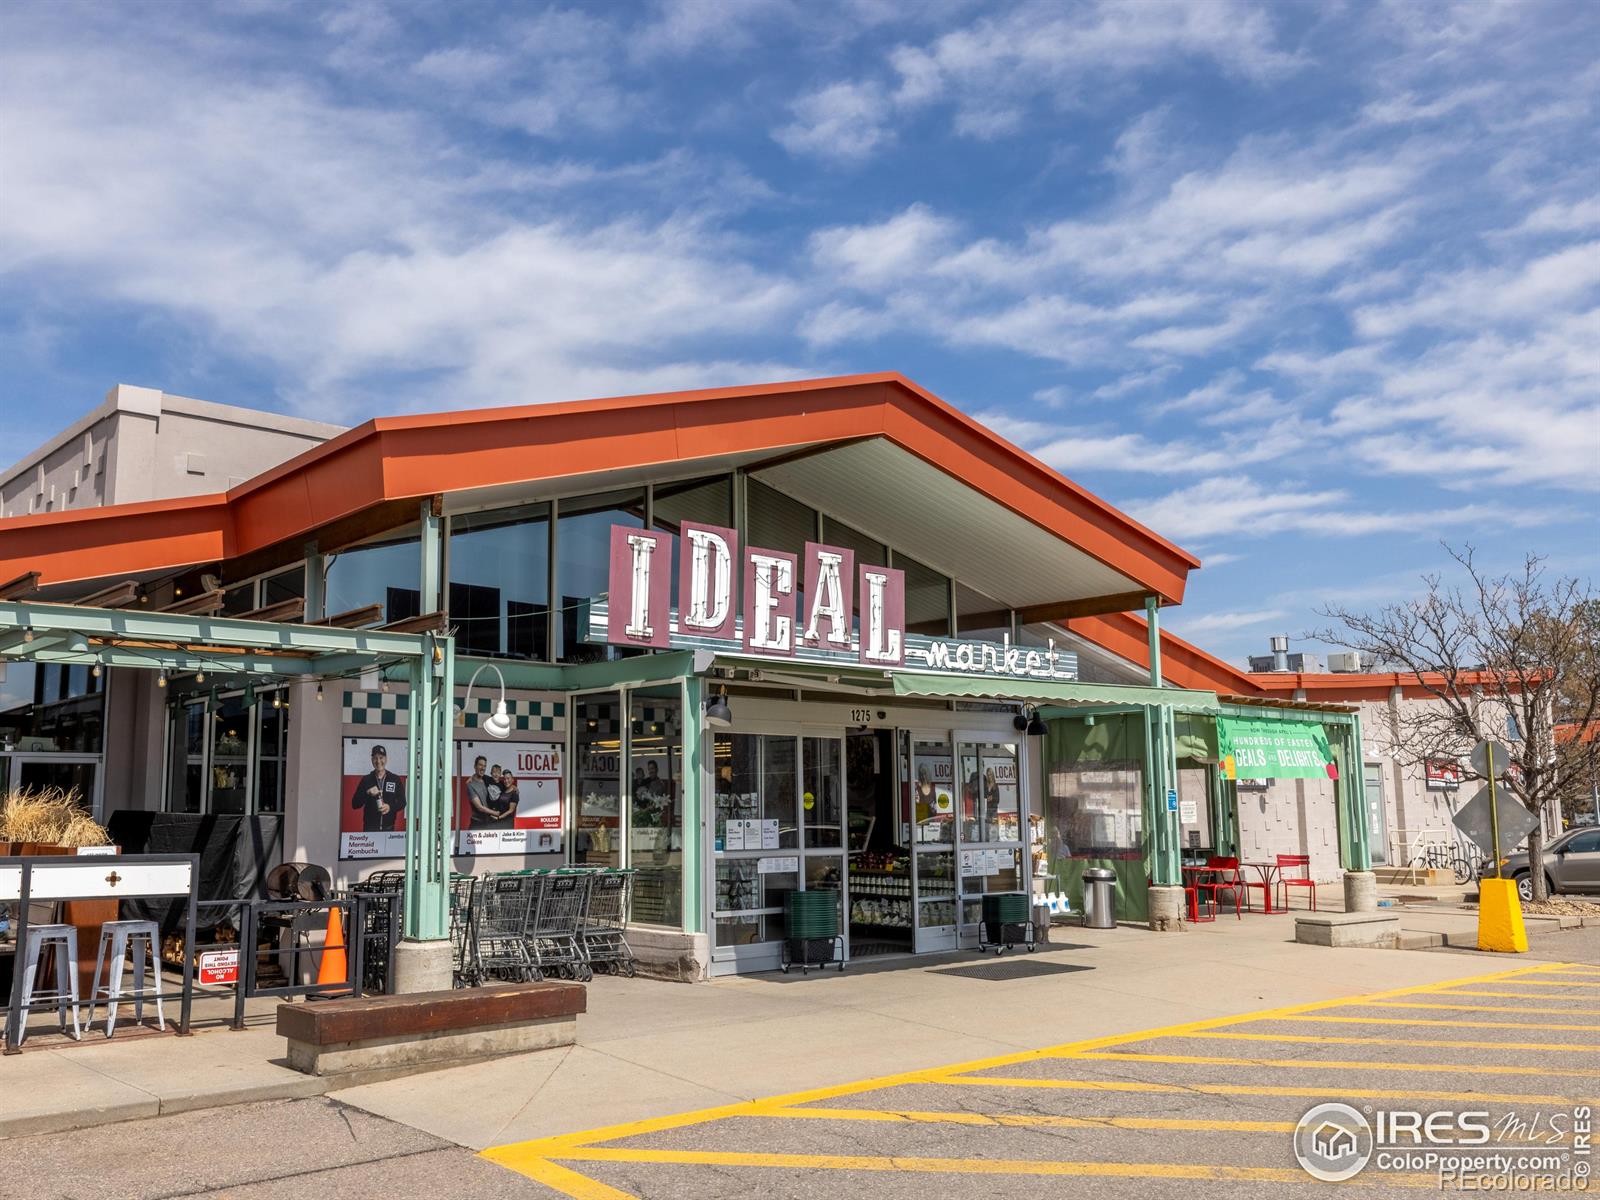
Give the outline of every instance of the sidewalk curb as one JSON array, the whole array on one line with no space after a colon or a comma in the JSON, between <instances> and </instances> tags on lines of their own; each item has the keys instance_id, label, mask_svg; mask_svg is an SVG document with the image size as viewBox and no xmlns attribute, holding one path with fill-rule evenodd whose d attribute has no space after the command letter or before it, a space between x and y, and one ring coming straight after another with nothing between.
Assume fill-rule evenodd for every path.
<instances>
[{"instance_id":1,"label":"sidewalk curb","mask_svg":"<svg viewBox=\"0 0 1600 1200\"><path fill-rule=\"evenodd\" d=\"M342 1086L342 1082L335 1077L307 1077L303 1080L291 1080L223 1092L201 1093L164 1098L151 1095L149 1099L90 1109L45 1113L13 1118L0 1118L0 1143L15 1138L72 1131L142 1119L264 1101L310 1098Z\"/></svg>"}]
</instances>

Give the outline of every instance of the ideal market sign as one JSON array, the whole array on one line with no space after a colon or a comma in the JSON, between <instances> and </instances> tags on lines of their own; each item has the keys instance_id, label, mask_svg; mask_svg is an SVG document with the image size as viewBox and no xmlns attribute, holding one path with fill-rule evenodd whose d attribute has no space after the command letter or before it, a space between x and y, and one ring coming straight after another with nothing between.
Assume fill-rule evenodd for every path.
<instances>
[{"instance_id":1,"label":"ideal market sign","mask_svg":"<svg viewBox=\"0 0 1600 1200\"><path fill-rule=\"evenodd\" d=\"M1050 643L1043 648L972 640L924 637L905 632L905 573L890 567L857 563L854 550L807 541L802 556L751 546L738 553L738 536L733 529L685 522L682 526L678 580L670 580L673 534L614 525L610 533L609 597L590 609L590 637L616 645L650 649L709 648L764 658L1015 679L1074 681L1077 677L1077 656ZM735 613L733 574L736 560L743 576L743 611ZM853 618L859 596L860 627ZM806 611L798 611L800 594Z\"/></svg>"}]
</instances>

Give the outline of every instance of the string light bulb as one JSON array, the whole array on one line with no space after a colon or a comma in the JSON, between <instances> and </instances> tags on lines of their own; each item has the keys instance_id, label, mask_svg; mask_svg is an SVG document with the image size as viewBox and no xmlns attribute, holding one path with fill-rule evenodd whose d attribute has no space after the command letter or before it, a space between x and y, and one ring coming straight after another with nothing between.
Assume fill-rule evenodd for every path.
<instances>
[{"instance_id":1,"label":"string light bulb","mask_svg":"<svg viewBox=\"0 0 1600 1200\"><path fill-rule=\"evenodd\" d=\"M201 670L196 673L195 679L197 684L205 682L205 674L203 670Z\"/></svg>"},{"instance_id":2,"label":"string light bulb","mask_svg":"<svg viewBox=\"0 0 1600 1200\"><path fill-rule=\"evenodd\" d=\"M97 659L93 664L91 673L93 677L97 679L102 676L102 667L100 662Z\"/></svg>"},{"instance_id":3,"label":"string light bulb","mask_svg":"<svg viewBox=\"0 0 1600 1200\"><path fill-rule=\"evenodd\" d=\"M315 698L318 702L322 702L324 699L324 692L323 685L319 682L316 688L315 694Z\"/></svg>"},{"instance_id":4,"label":"string light bulb","mask_svg":"<svg viewBox=\"0 0 1600 1200\"><path fill-rule=\"evenodd\" d=\"M167 672L163 669L158 672L157 684L158 688L165 689L168 685Z\"/></svg>"}]
</instances>

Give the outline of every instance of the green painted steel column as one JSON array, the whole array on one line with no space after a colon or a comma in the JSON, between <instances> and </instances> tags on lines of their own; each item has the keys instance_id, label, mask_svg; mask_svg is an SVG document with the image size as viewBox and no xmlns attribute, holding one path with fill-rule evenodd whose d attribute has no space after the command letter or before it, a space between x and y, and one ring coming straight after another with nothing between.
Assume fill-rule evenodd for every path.
<instances>
[{"instance_id":1,"label":"green painted steel column","mask_svg":"<svg viewBox=\"0 0 1600 1200\"><path fill-rule=\"evenodd\" d=\"M1152 881L1163 886L1181 886L1181 834L1179 814L1168 806L1168 793L1175 791L1177 786L1175 713L1170 706L1164 705L1155 711L1157 735L1153 749L1158 763L1156 809L1162 836L1157 843L1159 851L1154 866Z\"/></svg>"},{"instance_id":2,"label":"green painted steel column","mask_svg":"<svg viewBox=\"0 0 1600 1200\"><path fill-rule=\"evenodd\" d=\"M682 781L682 815L683 929L690 934L708 930L708 914L703 909L706 829L704 813L704 780L708 767L708 752L704 747L703 707L704 687L700 677L691 675L684 678L682 733L685 768Z\"/></svg>"},{"instance_id":3,"label":"green painted steel column","mask_svg":"<svg viewBox=\"0 0 1600 1200\"><path fill-rule=\"evenodd\" d=\"M432 757L427 746L432 725L427 716L427 694L431 672L425 669L421 657L406 662L406 723L405 728L406 784L412 791L405 815L405 910L402 933L405 938L421 938L422 910L427 881L421 866L426 856L422 842L422 828L429 812L429 764Z\"/></svg>"},{"instance_id":4,"label":"green painted steel column","mask_svg":"<svg viewBox=\"0 0 1600 1200\"><path fill-rule=\"evenodd\" d=\"M1341 863L1346 871L1366 872L1371 870L1370 828L1364 788L1364 751L1358 714L1353 714L1352 724L1342 727L1335 743L1343 753L1337 756L1340 778L1336 783L1341 837Z\"/></svg>"},{"instance_id":5,"label":"green painted steel column","mask_svg":"<svg viewBox=\"0 0 1600 1200\"><path fill-rule=\"evenodd\" d=\"M304 610L302 619L306 622L318 621L328 615L326 611L325 586L326 562L314 540L305 544Z\"/></svg>"},{"instance_id":6,"label":"green painted steel column","mask_svg":"<svg viewBox=\"0 0 1600 1200\"><path fill-rule=\"evenodd\" d=\"M1159 635L1159 599L1154 596L1146 596L1147 631L1149 660L1149 675L1151 685L1159 687L1163 684Z\"/></svg>"},{"instance_id":7,"label":"green painted steel column","mask_svg":"<svg viewBox=\"0 0 1600 1200\"><path fill-rule=\"evenodd\" d=\"M456 807L453 787L455 770L454 723L455 644L453 636L445 635L435 640L440 649L439 678L435 701L436 723L436 745L438 749L439 767L436 787L439 800L436 819L438 855L436 865L438 882L431 899L435 927L441 937L449 936L449 889L455 839Z\"/></svg>"}]
</instances>

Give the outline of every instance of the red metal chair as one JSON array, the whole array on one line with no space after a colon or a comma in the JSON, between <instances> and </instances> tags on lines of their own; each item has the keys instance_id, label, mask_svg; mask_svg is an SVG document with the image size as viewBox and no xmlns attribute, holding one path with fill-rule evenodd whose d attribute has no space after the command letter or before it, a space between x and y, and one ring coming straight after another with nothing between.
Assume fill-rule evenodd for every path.
<instances>
[{"instance_id":1,"label":"red metal chair","mask_svg":"<svg viewBox=\"0 0 1600 1200\"><path fill-rule=\"evenodd\" d=\"M1219 892L1226 890L1232 892L1234 898L1236 917L1242 920L1241 901L1244 891L1244 885L1238 857L1212 856L1207 860L1206 867L1211 877L1197 883L1196 887L1210 892L1214 918L1219 906Z\"/></svg>"},{"instance_id":2,"label":"red metal chair","mask_svg":"<svg viewBox=\"0 0 1600 1200\"><path fill-rule=\"evenodd\" d=\"M1188 879L1183 885L1190 923L1212 922L1216 919L1215 896L1211 898L1209 915L1200 916L1200 882L1197 874L1190 873Z\"/></svg>"},{"instance_id":3,"label":"red metal chair","mask_svg":"<svg viewBox=\"0 0 1600 1200\"><path fill-rule=\"evenodd\" d=\"M1283 908L1288 909L1288 892L1291 887L1308 889L1309 893L1311 911L1316 911L1316 883L1310 878L1309 864L1310 860L1308 855L1277 855L1276 861L1279 872L1279 881L1283 895ZM1297 868L1303 871L1302 875L1290 876L1287 872L1287 868Z\"/></svg>"}]
</instances>

